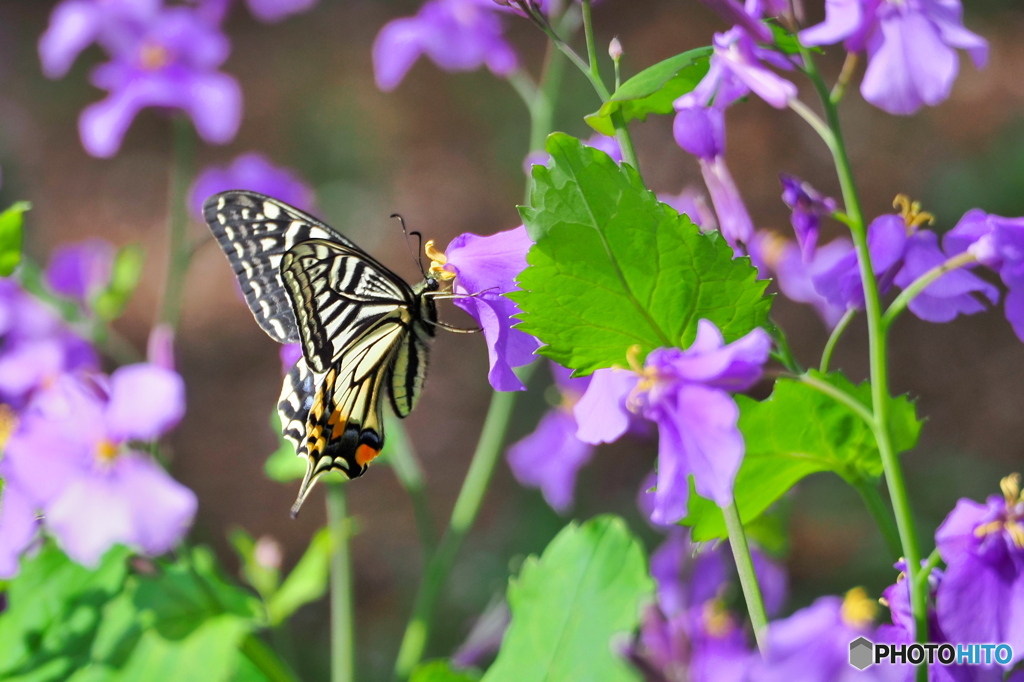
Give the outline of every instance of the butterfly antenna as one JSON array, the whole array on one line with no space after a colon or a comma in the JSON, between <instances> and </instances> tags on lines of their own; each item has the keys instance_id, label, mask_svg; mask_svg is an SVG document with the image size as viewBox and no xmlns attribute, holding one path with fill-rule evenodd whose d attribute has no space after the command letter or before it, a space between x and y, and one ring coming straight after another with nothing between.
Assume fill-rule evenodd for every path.
<instances>
[{"instance_id":1,"label":"butterfly antenna","mask_svg":"<svg viewBox=\"0 0 1024 682\"><path fill-rule=\"evenodd\" d=\"M390 218L397 218L407 239L407 244L414 259L424 278L427 276L422 262L423 244L422 234L418 231L408 231L403 217L398 212L390 215ZM415 236L418 240L418 247L414 253L408 239L411 236Z\"/></svg>"}]
</instances>

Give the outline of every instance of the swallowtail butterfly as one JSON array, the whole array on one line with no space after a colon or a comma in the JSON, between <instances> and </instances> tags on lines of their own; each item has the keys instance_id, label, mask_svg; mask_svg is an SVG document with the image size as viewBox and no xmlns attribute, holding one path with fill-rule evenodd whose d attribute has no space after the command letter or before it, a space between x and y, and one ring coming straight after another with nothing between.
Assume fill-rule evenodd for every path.
<instances>
[{"instance_id":1,"label":"swallowtail butterfly","mask_svg":"<svg viewBox=\"0 0 1024 682\"><path fill-rule=\"evenodd\" d=\"M298 455L306 458L306 472L291 513L295 516L316 479L332 469L352 478L362 475L384 444L382 405L385 398L397 416L404 417L412 411L424 385L429 346L439 325L435 299L442 282L435 272L425 273L425 280L413 287L331 227L300 210L262 194L246 191L227 191L208 198L204 205L204 217L232 266L256 321L276 342L301 344L302 356L285 378L278 406L284 437L294 444Z\"/></svg>"}]
</instances>

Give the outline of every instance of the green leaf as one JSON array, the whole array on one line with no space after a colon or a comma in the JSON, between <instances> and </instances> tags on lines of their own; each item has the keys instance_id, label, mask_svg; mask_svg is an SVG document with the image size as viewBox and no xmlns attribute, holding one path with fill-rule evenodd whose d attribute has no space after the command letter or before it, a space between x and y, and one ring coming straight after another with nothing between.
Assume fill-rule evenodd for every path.
<instances>
[{"instance_id":1,"label":"green leaf","mask_svg":"<svg viewBox=\"0 0 1024 682\"><path fill-rule=\"evenodd\" d=\"M241 529L236 529L230 533L229 539L239 558L241 566L241 572L246 581L266 600L273 596L280 584L280 572L278 568L264 565L256 558L257 543L248 533Z\"/></svg>"},{"instance_id":2,"label":"green leaf","mask_svg":"<svg viewBox=\"0 0 1024 682\"><path fill-rule=\"evenodd\" d=\"M698 320L705 318L717 324L729 343L759 326L767 325L771 299L763 294L768 282L759 279L748 258L737 258L718 233L704 234L686 217L654 198L631 167L617 165L608 155L564 134L553 134L546 145L553 158L550 167L534 166L530 206L519 209L535 243L527 256L528 266L518 278L522 290L511 295L523 311L519 328L547 344L540 352L580 374L625 363L628 348L639 344L643 355L658 346L688 346L695 336Z\"/></svg>"},{"instance_id":3,"label":"green leaf","mask_svg":"<svg viewBox=\"0 0 1024 682\"><path fill-rule=\"evenodd\" d=\"M237 650L240 640L251 630L251 622L244 618L233 614L222 614L205 620L183 637L176 639L167 639L155 630L147 630L137 644L132 655L111 682L136 682L140 680L159 680L163 682L192 682L199 680L206 682L216 682L230 680L239 660Z\"/></svg>"},{"instance_id":4,"label":"green leaf","mask_svg":"<svg viewBox=\"0 0 1024 682\"><path fill-rule=\"evenodd\" d=\"M112 267L110 283L105 289L97 294L91 302L91 306L98 316L105 320L110 321L120 316L138 284L142 273L144 262L144 254L142 248L136 245L128 245L120 249L116 255Z\"/></svg>"},{"instance_id":5,"label":"green leaf","mask_svg":"<svg viewBox=\"0 0 1024 682\"><path fill-rule=\"evenodd\" d=\"M118 546L108 552L97 567L89 569L73 562L52 543L46 543L35 557L23 560L19 575L8 584L7 607L0 615L0 679L7 680L37 681L66 680L74 670L88 662L96 634L101 625L104 606L122 590L127 573L127 550Z\"/></svg>"},{"instance_id":6,"label":"green leaf","mask_svg":"<svg viewBox=\"0 0 1024 682\"><path fill-rule=\"evenodd\" d=\"M21 261L23 238L23 214L32 208L30 203L22 201L14 204L0 214L0 275L5 277L11 275Z\"/></svg>"},{"instance_id":7,"label":"green leaf","mask_svg":"<svg viewBox=\"0 0 1024 682\"><path fill-rule=\"evenodd\" d=\"M746 453L735 482L735 498L743 524L751 523L800 480L815 472L832 471L851 483L878 478L882 472L882 463L872 430L853 410L799 379L781 378L776 382L772 395L761 403L743 395L736 398L741 412L739 424L746 443ZM913 402L903 395L890 399L888 410L894 446L898 452L909 450L916 444L921 427ZM722 513L713 502L691 493L687 517L681 523L693 526L693 539L699 542L727 536ZM822 374L812 371L809 377L828 383L871 410L871 386L866 382L855 386L839 373Z\"/></svg>"},{"instance_id":8,"label":"green leaf","mask_svg":"<svg viewBox=\"0 0 1024 682\"><path fill-rule=\"evenodd\" d=\"M135 604L138 609L163 637L170 639L181 639L187 637L209 619L224 613L228 613L249 620L252 627L260 611L259 604L255 597L246 591L225 581L219 574L213 554L206 548L198 547L191 550L191 557L182 557L175 563L163 566L155 576L141 576L135 594Z\"/></svg>"},{"instance_id":9,"label":"green leaf","mask_svg":"<svg viewBox=\"0 0 1024 682\"><path fill-rule=\"evenodd\" d=\"M652 597L653 589L641 543L631 535L623 520L613 516L600 516L581 525L569 524L550 543L540 558L532 557L526 560L518 578L510 581L507 596L511 612L511 622L496 660L484 677L484 682L529 682L545 680L586 680L590 682L638 681L641 677L615 650L614 638L630 635L638 626L641 609Z\"/></svg>"},{"instance_id":10,"label":"green leaf","mask_svg":"<svg viewBox=\"0 0 1024 682\"><path fill-rule=\"evenodd\" d=\"M272 429L278 437L279 446L277 450L269 456L264 465L264 471L269 479L284 483L302 479L305 473L306 465L304 459L297 456L294 445L282 436L279 414L276 409L271 414L270 423Z\"/></svg>"},{"instance_id":11,"label":"green leaf","mask_svg":"<svg viewBox=\"0 0 1024 682\"><path fill-rule=\"evenodd\" d=\"M694 89L707 73L712 48L709 46L688 51L665 60L647 68L629 79L619 87L597 112L585 117L586 122L594 129L606 135L613 136L615 131L611 118L615 112L621 112L625 121L646 120L648 113L665 114L673 112L673 101Z\"/></svg>"},{"instance_id":12,"label":"green leaf","mask_svg":"<svg viewBox=\"0 0 1024 682\"><path fill-rule=\"evenodd\" d=\"M477 682L480 678L479 672L474 671L453 669L447 660L435 660L418 665L411 675L410 682Z\"/></svg>"},{"instance_id":13,"label":"green leaf","mask_svg":"<svg viewBox=\"0 0 1024 682\"><path fill-rule=\"evenodd\" d=\"M325 527L317 531L299 562L286 578L277 592L268 600L267 607L271 627L283 622L301 606L321 598L326 592L328 587L331 546L331 537L329 529Z\"/></svg>"}]
</instances>

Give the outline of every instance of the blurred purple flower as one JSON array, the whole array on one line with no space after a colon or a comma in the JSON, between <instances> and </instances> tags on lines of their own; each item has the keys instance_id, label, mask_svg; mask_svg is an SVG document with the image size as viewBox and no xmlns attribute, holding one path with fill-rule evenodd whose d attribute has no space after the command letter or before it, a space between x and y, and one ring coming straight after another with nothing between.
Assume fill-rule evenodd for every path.
<instances>
[{"instance_id":1,"label":"blurred purple flower","mask_svg":"<svg viewBox=\"0 0 1024 682\"><path fill-rule=\"evenodd\" d=\"M718 225L717 220L713 212L707 204L704 196L696 188L688 187L683 189L680 193L675 195L661 194L657 197L659 201L668 205L681 214L688 216L692 222L704 231L716 230Z\"/></svg>"},{"instance_id":2,"label":"blurred purple flower","mask_svg":"<svg viewBox=\"0 0 1024 682\"><path fill-rule=\"evenodd\" d=\"M504 634L510 622L510 612L506 601L502 599L489 605L475 622L465 640L456 652L451 656L451 662L455 667L462 668L484 667L486 660L497 652L500 647Z\"/></svg>"},{"instance_id":3,"label":"blurred purple flower","mask_svg":"<svg viewBox=\"0 0 1024 682\"><path fill-rule=\"evenodd\" d=\"M99 238L91 238L78 242L59 246L53 251L45 272L46 281L54 292L75 299L82 304L88 304L93 297L109 285L116 249L111 243Z\"/></svg>"},{"instance_id":4,"label":"blurred purple flower","mask_svg":"<svg viewBox=\"0 0 1024 682\"><path fill-rule=\"evenodd\" d=\"M200 136L210 143L224 143L233 138L240 124L242 104L241 90L235 79L215 70L226 60L230 48L227 39L203 13L192 7L164 7L149 0L133 9L126 0L67 0L54 11L50 27L40 42L41 59L49 76L61 76L83 47L98 40L111 56L111 61L96 67L91 76L94 85L109 92L107 99L89 106L82 113L79 124L83 146L93 156L110 157L116 153L127 130L137 113L146 106L182 110L191 117Z\"/></svg>"},{"instance_id":5,"label":"blurred purple flower","mask_svg":"<svg viewBox=\"0 0 1024 682\"><path fill-rule=\"evenodd\" d=\"M997 272L1008 290L1004 300L1004 314L1019 338L1024 341L1024 218L1009 218L985 213L977 208L967 212L953 229L943 237L944 252L951 257L968 251L976 257L979 262Z\"/></svg>"},{"instance_id":6,"label":"blurred purple flower","mask_svg":"<svg viewBox=\"0 0 1024 682\"><path fill-rule=\"evenodd\" d=\"M268 195L306 211L311 211L315 208L313 190L291 169L275 166L261 154L254 152L238 155L228 166L209 166L198 175L189 191L189 207L195 217L202 218L202 203L209 197L222 191L244 189Z\"/></svg>"},{"instance_id":7,"label":"blurred purple flower","mask_svg":"<svg viewBox=\"0 0 1024 682\"><path fill-rule=\"evenodd\" d=\"M251 13L259 20L266 23L277 23L293 15L305 12L317 4L318 0L247 0L247 4Z\"/></svg>"},{"instance_id":8,"label":"blurred purple flower","mask_svg":"<svg viewBox=\"0 0 1024 682\"><path fill-rule=\"evenodd\" d=\"M675 106L677 110L696 106L705 107L710 106L722 110L752 92L775 108L785 108L797 94L796 86L767 68L765 64L785 69L792 68L792 64L784 57L773 50L759 47L754 37L742 27L736 27L724 33L714 34L713 49L708 72L694 90L676 99Z\"/></svg>"},{"instance_id":9,"label":"blurred purple flower","mask_svg":"<svg viewBox=\"0 0 1024 682\"><path fill-rule=\"evenodd\" d=\"M760 12L754 13L749 12L745 6L737 0L701 0L702 4L706 5L720 16L728 24L739 26L748 34L760 42L769 43L773 41L772 33L768 26L760 21L761 17Z\"/></svg>"},{"instance_id":10,"label":"blurred purple flower","mask_svg":"<svg viewBox=\"0 0 1024 682\"><path fill-rule=\"evenodd\" d=\"M571 371L549 362L560 398L559 404L545 413L533 432L509 447L506 456L510 467L517 480L524 486L539 488L550 506L563 515L573 505L575 480L579 469L590 461L595 447L578 439L576 434L577 424L573 414L573 408L589 383L590 377L571 378Z\"/></svg>"},{"instance_id":11,"label":"blurred purple flower","mask_svg":"<svg viewBox=\"0 0 1024 682\"><path fill-rule=\"evenodd\" d=\"M857 679L881 682L903 682L907 672L906 666L873 665L863 671L857 671L849 665L849 652L850 642L862 636L877 642L871 625L877 605L859 589L849 591L844 599L836 597L823 597L787 618L769 623L768 640L764 658L754 657L748 678L750 682L790 682L797 680L808 682L831 682Z\"/></svg>"},{"instance_id":12,"label":"blurred purple flower","mask_svg":"<svg viewBox=\"0 0 1024 682\"><path fill-rule=\"evenodd\" d=\"M903 260L908 241L908 227L902 215L886 214L875 219L868 228L868 246L874 271L878 280L879 292L883 294L890 288ZM816 270L811 276L816 290L832 305L841 308L862 308L864 304L864 295L857 254L851 245L850 250L843 256L835 260L829 267Z\"/></svg>"},{"instance_id":13,"label":"blurred purple flower","mask_svg":"<svg viewBox=\"0 0 1024 682\"><path fill-rule=\"evenodd\" d=\"M587 139L582 141L583 145L597 149L607 154L617 163L621 163L623 158L620 146L616 138L607 136L601 133L595 133ZM523 172L530 176L533 165L546 165L550 160L550 154L542 150L536 150L528 153L523 162Z\"/></svg>"},{"instance_id":14,"label":"blurred purple flower","mask_svg":"<svg viewBox=\"0 0 1024 682\"><path fill-rule=\"evenodd\" d=\"M287 374L295 365L302 356L302 348L300 343L288 343L280 346L279 355L282 365L283 374Z\"/></svg>"},{"instance_id":15,"label":"blurred purple flower","mask_svg":"<svg viewBox=\"0 0 1024 682\"><path fill-rule=\"evenodd\" d=\"M833 328L846 311L847 307L832 304L814 287L814 278L817 273L830 271L838 261L850 253L853 248L851 241L845 238L837 238L826 245L816 249L811 261L805 261L798 245L787 240L771 266L780 290L786 297L794 301L808 304L814 307L829 329Z\"/></svg>"},{"instance_id":16,"label":"blurred purple flower","mask_svg":"<svg viewBox=\"0 0 1024 682\"><path fill-rule=\"evenodd\" d=\"M518 62L515 52L504 37L501 19L501 8L491 0L428 0L415 16L394 19L382 28L373 45L373 59L376 82L381 90L390 91L396 88L419 57L424 54L445 71L472 71L486 65L495 75L505 77L517 68Z\"/></svg>"},{"instance_id":17,"label":"blurred purple flower","mask_svg":"<svg viewBox=\"0 0 1024 682\"><path fill-rule=\"evenodd\" d=\"M184 385L178 374L147 363L122 367L108 378L98 376L93 380L63 375L51 388L37 394L8 442L0 470L8 486L19 490L35 508L44 510L45 525L68 555L79 563L94 566L110 546L121 543L153 555L168 551L183 537L195 513L197 504L194 494L169 476L150 456L132 448L130 442L155 440L178 422L184 411Z\"/></svg>"},{"instance_id":18,"label":"blurred purple flower","mask_svg":"<svg viewBox=\"0 0 1024 682\"><path fill-rule=\"evenodd\" d=\"M0 498L0 579L11 579L18 573L20 556L35 542L40 524L37 518L36 509L27 495L14 482L5 481ZM4 469L0 463L0 473Z\"/></svg>"},{"instance_id":19,"label":"blurred purple flower","mask_svg":"<svg viewBox=\"0 0 1024 682\"><path fill-rule=\"evenodd\" d=\"M526 267L526 255L532 245L524 226L487 236L465 233L452 240L444 254L431 253L433 272L443 269L455 276L453 291L464 296L454 299L454 304L472 316L482 328L487 343L490 369L488 377L493 389L500 391L526 390L515 374L513 368L529 364L535 358L534 354L541 344L537 339L513 327L517 320L513 317L520 313L519 306L503 294L519 289L515 279Z\"/></svg>"},{"instance_id":20,"label":"blurred purple flower","mask_svg":"<svg viewBox=\"0 0 1024 682\"><path fill-rule=\"evenodd\" d=\"M821 194L808 183L795 176L787 174L779 174L783 189L782 200L791 210L791 222L804 259L812 260L818 239L821 218L832 213L837 208L834 200Z\"/></svg>"},{"instance_id":21,"label":"blurred purple flower","mask_svg":"<svg viewBox=\"0 0 1024 682\"><path fill-rule=\"evenodd\" d=\"M174 354L174 329L169 323L161 323L154 326L147 341L147 360L154 365L170 371L175 371L176 364Z\"/></svg>"},{"instance_id":22,"label":"blurred purple flower","mask_svg":"<svg viewBox=\"0 0 1024 682\"><path fill-rule=\"evenodd\" d=\"M690 106L677 109L673 128L675 139L681 148L698 157L699 164L718 219L719 227L727 242L735 248L747 245L754 236L753 223L725 162L724 154L725 144L724 111L714 107Z\"/></svg>"},{"instance_id":23,"label":"blurred purple flower","mask_svg":"<svg viewBox=\"0 0 1024 682\"><path fill-rule=\"evenodd\" d=\"M95 352L89 344L69 329L57 315L9 279L0 279L0 403L6 403L17 409L25 404L33 392L57 379L62 373L95 369L98 365L98 359Z\"/></svg>"},{"instance_id":24,"label":"blurred purple flower","mask_svg":"<svg viewBox=\"0 0 1024 682\"><path fill-rule=\"evenodd\" d=\"M986 307L985 298L994 306L999 300L999 289L966 270L958 269L946 273L930 284L909 303L909 308L917 317L930 322L949 322L959 314L968 315L984 311ZM949 259L939 247L937 234L927 230L921 230L908 237L903 266L894 279L894 285L904 289L919 277L933 268L941 265Z\"/></svg>"},{"instance_id":25,"label":"blurred purple flower","mask_svg":"<svg viewBox=\"0 0 1024 682\"><path fill-rule=\"evenodd\" d=\"M936 594L936 608L939 626L952 642L1001 642L1010 644L1014 651L1013 664L1024 659L1024 496L1021 491L1020 476L1016 474L1003 478L1001 485L1003 496L990 496L984 504L961 498L936 532L936 545L947 566Z\"/></svg>"},{"instance_id":26,"label":"blurred purple flower","mask_svg":"<svg viewBox=\"0 0 1024 682\"><path fill-rule=\"evenodd\" d=\"M843 41L847 50L853 52L868 51L868 66L861 85L861 93L867 101L890 113L900 115L912 114L925 105L933 106L948 98L959 68L959 59L955 49L965 49L979 69L986 65L988 53L987 41L963 27L961 0L826 0L826 18L824 22L800 32L801 43L810 46L831 44Z\"/></svg>"}]
</instances>

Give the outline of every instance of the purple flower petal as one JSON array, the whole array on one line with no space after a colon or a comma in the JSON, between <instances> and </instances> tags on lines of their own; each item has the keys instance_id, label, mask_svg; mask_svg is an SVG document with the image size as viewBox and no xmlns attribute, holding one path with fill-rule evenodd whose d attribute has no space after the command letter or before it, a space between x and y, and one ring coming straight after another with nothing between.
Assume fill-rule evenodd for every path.
<instances>
[{"instance_id":1,"label":"purple flower petal","mask_svg":"<svg viewBox=\"0 0 1024 682\"><path fill-rule=\"evenodd\" d=\"M187 89L188 97L180 105L191 117L200 136L206 141L213 144L224 144L231 141L239 129L242 113L242 93L238 82L231 76L220 73L195 73L189 80L181 86Z\"/></svg>"},{"instance_id":2,"label":"purple flower petal","mask_svg":"<svg viewBox=\"0 0 1024 682\"><path fill-rule=\"evenodd\" d=\"M799 40L805 45L810 46L831 45L843 41L859 29L863 21L863 0L825 0L826 21L799 32Z\"/></svg>"},{"instance_id":3,"label":"purple flower petal","mask_svg":"<svg viewBox=\"0 0 1024 682\"><path fill-rule=\"evenodd\" d=\"M259 20L266 23L277 23L292 15L305 12L315 6L318 0L247 0L250 12Z\"/></svg>"},{"instance_id":4,"label":"purple flower petal","mask_svg":"<svg viewBox=\"0 0 1024 682\"><path fill-rule=\"evenodd\" d=\"M677 110L673 125L673 134L678 145L687 152L704 160L710 160L722 155L725 150L725 131L723 111L717 108L701 106L688 106Z\"/></svg>"},{"instance_id":5,"label":"purple flower petal","mask_svg":"<svg viewBox=\"0 0 1024 682\"><path fill-rule=\"evenodd\" d=\"M74 298L83 303L88 303L92 297L109 284L115 253L115 247L104 239L92 238L77 243L61 245L55 249L50 258L45 275L48 284L56 293Z\"/></svg>"},{"instance_id":6,"label":"purple flower petal","mask_svg":"<svg viewBox=\"0 0 1024 682\"><path fill-rule=\"evenodd\" d=\"M717 157L709 161L701 160L700 164L703 176L718 218L719 228L728 243L733 246L748 244L753 239L754 233L753 223L744 202L722 157Z\"/></svg>"},{"instance_id":7,"label":"purple flower petal","mask_svg":"<svg viewBox=\"0 0 1024 682\"><path fill-rule=\"evenodd\" d=\"M185 413L185 385L179 374L146 362L119 368L111 376L110 401L106 413L106 425L113 439L123 440L131 438L142 440L154 440L175 426Z\"/></svg>"},{"instance_id":8,"label":"purple flower petal","mask_svg":"<svg viewBox=\"0 0 1024 682\"><path fill-rule=\"evenodd\" d=\"M524 226L485 237L469 233L458 236L448 246L446 254L450 268L456 275L454 292L464 294L476 294L454 299L454 303L472 316L482 328L488 348L490 370L488 377L493 387L499 391L522 390L526 388L511 370L531 362L540 344L535 338L513 327L520 310L514 302L502 295L518 289L515 279L526 266L526 253L532 245Z\"/></svg>"},{"instance_id":9,"label":"purple flower petal","mask_svg":"<svg viewBox=\"0 0 1024 682\"><path fill-rule=\"evenodd\" d=\"M791 222L804 259L809 261L813 258L818 238L821 218L832 213L836 207L835 201L819 193L809 184L792 175L780 174L780 179L783 186L783 200L792 211Z\"/></svg>"},{"instance_id":10,"label":"purple flower petal","mask_svg":"<svg viewBox=\"0 0 1024 682\"><path fill-rule=\"evenodd\" d=\"M612 369L601 369L594 372L588 387L574 407L573 412L578 427L576 435L583 442L594 444L613 442L626 433L629 429L633 416L627 407L627 400L639 381L635 373L626 370Z\"/></svg>"},{"instance_id":11,"label":"purple flower petal","mask_svg":"<svg viewBox=\"0 0 1024 682\"><path fill-rule=\"evenodd\" d=\"M279 350L279 355L282 365L283 374L287 374L291 370L303 355L302 348L300 343L282 344Z\"/></svg>"},{"instance_id":12,"label":"purple flower petal","mask_svg":"<svg viewBox=\"0 0 1024 682\"><path fill-rule=\"evenodd\" d=\"M268 195L306 211L314 210L313 190L301 180L297 173L287 168L275 166L259 153L248 153L237 156L227 167L217 166L208 167L198 175L189 192L189 207L197 218L202 217L202 205L207 198L222 191L241 189L249 190Z\"/></svg>"},{"instance_id":13,"label":"purple flower petal","mask_svg":"<svg viewBox=\"0 0 1024 682\"><path fill-rule=\"evenodd\" d=\"M713 212L707 204L704 196L698 191L691 187L686 187L677 195L658 194L658 200L673 208L679 213L688 217L696 225L704 230L710 231L717 228L717 220Z\"/></svg>"},{"instance_id":14,"label":"purple flower petal","mask_svg":"<svg viewBox=\"0 0 1024 682\"><path fill-rule=\"evenodd\" d=\"M46 507L46 522L61 547L70 558L88 567L96 567L107 550L115 544L129 544L133 538L132 508L121 493L115 471L106 472L94 471L77 476L60 495Z\"/></svg>"},{"instance_id":15,"label":"purple flower petal","mask_svg":"<svg viewBox=\"0 0 1024 682\"><path fill-rule=\"evenodd\" d=\"M759 380L771 349L771 338L763 329L757 328L735 342L726 345L720 331L711 321L701 319L698 323L698 330L695 340L688 349L662 348L651 351L646 362L647 366L657 368L657 372L662 376L684 381L697 382L718 388L734 391L746 390Z\"/></svg>"},{"instance_id":16,"label":"purple flower petal","mask_svg":"<svg viewBox=\"0 0 1024 682\"><path fill-rule=\"evenodd\" d=\"M176 481L147 456L136 453L128 453L119 457L116 463L118 474L119 493L127 502L134 531L128 543L150 555L158 555L170 550L184 537L194 518L198 504L195 494L189 489Z\"/></svg>"},{"instance_id":17,"label":"purple flower petal","mask_svg":"<svg viewBox=\"0 0 1024 682\"><path fill-rule=\"evenodd\" d=\"M879 290L884 294L903 257L907 243L906 224L900 215L885 214L875 219L868 228L868 245L874 271L879 280ZM830 304L843 309L850 307L862 308L864 304L863 288L856 251L851 251L825 269L817 269L811 276L816 289Z\"/></svg>"},{"instance_id":18,"label":"purple flower petal","mask_svg":"<svg viewBox=\"0 0 1024 682\"><path fill-rule=\"evenodd\" d=\"M66 74L79 54L99 37L103 21L102 10L98 3L87 0L70 0L57 5L52 12L49 25L39 40L39 51L44 73L48 78L59 78Z\"/></svg>"},{"instance_id":19,"label":"purple flower petal","mask_svg":"<svg viewBox=\"0 0 1024 682\"><path fill-rule=\"evenodd\" d=\"M28 496L9 480L5 482L0 500L0 579L12 579L18 572L21 555L29 548L36 536L39 526L36 515L36 508Z\"/></svg>"},{"instance_id":20,"label":"purple flower petal","mask_svg":"<svg viewBox=\"0 0 1024 682\"><path fill-rule=\"evenodd\" d=\"M534 432L511 446L507 453L508 463L518 481L524 486L540 488L548 504L557 511L564 514L573 504L573 492L577 473L592 457L594 447L576 438L576 423L571 413L564 409L554 409L547 412L541 419Z\"/></svg>"}]
</instances>

